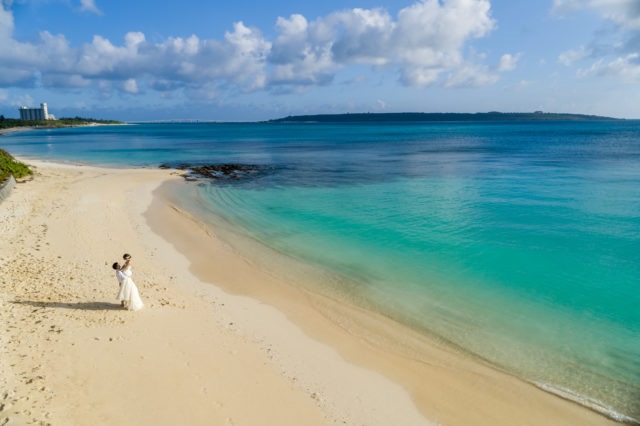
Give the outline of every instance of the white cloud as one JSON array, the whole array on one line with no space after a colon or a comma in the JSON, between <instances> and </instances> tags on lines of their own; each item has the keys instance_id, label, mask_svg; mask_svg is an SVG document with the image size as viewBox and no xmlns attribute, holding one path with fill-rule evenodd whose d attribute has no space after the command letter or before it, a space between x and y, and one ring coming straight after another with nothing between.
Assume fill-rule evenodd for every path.
<instances>
[{"instance_id":1,"label":"white cloud","mask_svg":"<svg viewBox=\"0 0 640 426\"><path fill-rule=\"evenodd\" d=\"M513 71L516 67L518 62L522 55L523 54L519 53L515 55L508 54L504 54L501 58L497 70L499 72Z\"/></svg>"},{"instance_id":2,"label":"white cloud","mask_svg":"<svg viewBox=\"0 0 640 426\"><path fill-rule=\"evenodd\" d=\"M495 73L491 72L487 66L476 65L472 64L466 64L466 65L458 68L448 75L445 81L444 86L448 88L475 88L495 84L499 78Z\"/></svg>"},{"instance_id":3,"label":"white cloud","mask_svg":"<svg viewBox=\"0 0 640 426\"><path fill-rule=\"evenodd\" d=\"M33 98L27 94L19 96L12 96L6 91L0 89L0 104L6 106L14 107L27 106L29 107L34 105Z\"/></svg>"},{"instance_id":4,"label":"white cloud","mask_svg":"<svg viewBox=\"0 0 640 426\"><path fill-rule=\"evenodd\" d=\"M81 5L81 9L82 11L86 11L98 14L102 14L102 11L96 6L95 1L96 0L80 0Z\"/></svg>"},{"instance_id":5,"label":"white cloud","mask_svg":"<svg viewBox=\"0 0 640 426\"><path fill-rule=\"evenodd\" d=\"M9 86L18 87L30 87L34 85L35 81L35 74L28 70L17 70L13 68L7 67L0 65L0 86L11 87Z\"/></svg>"},{"instance_id":6,"label":"white cloud","mask_svg":"<svg viewBox=\"0 0 640 426\"><path fill-rule=\"evenodd\" d=\"M559 17L562 17L581 9L584 7L586 2L583 0L554 0L554 2L551 11L552 15Z\"/></svg>"},{"instance_id":7,"label":"white cloud","mask_svg":"<svg viewBox=\"0 0 640 426\"><path fill-rule=\"evenodd\" d=\"M640 54L640 0L554 0L554 5L552 11L563 10L568 13L581 9L589 10L596 13L614 25L618 39L608 42L596 40L588 47L582 46L578 49L566 51L559 55L558 61L564 65L569 66L576 62L590 57L596 59L589 68L582 68L577 71L578 77L594 76L607 76L620 78L626 82L634 83L640 81L640 62L638 58Z\"/></svg>"},{"instance_id":8,"label":"white cloud","mask_svg":"<svg viewBox=\"0 0 640 426\"><path fill-rule=\"evenodd\" d=\"M310 21L302 15L295 14L287 18L279 17L276 23L277 36L273 42L266 39L259 30L238 22L220 39L201 39L195 35L188 37L171 37L159 42L150 42L141 32L128 32L123 43L117 43L97 34L92 41L73 47L64 36L42 31L36 42L19 42L13 38L14 28L13 14L8 7L0 6L0 86L32 85L36 74L45 87L92 87L107 97L113 89L137 94L141 82L145 87L164 92L182 89L197 96L208 98L217 97L221 90L238 89L245 91L262 90L298 91L305 87L330 83L339 69L355 64L396 70L403 84L420 87L441 81L446 87L492 85L497 79L486 66L474 63L462 53L470 40L485 36L496 27L491 17L489 0L420 0L400 10L394 19L385 9L345 9ZM506 54L501 60L499 71L513 69L519 57ZM83 10L100 13L94 0L81 0ZM481 55L474 58L482 61Z\"/></svg>"},{"instance_id":9,"label":"white cloud","mask_svg":"<svg viewBox=\"0 0 640 426\"><path fill-rule=\"evenodd\" d=\"M556 16L562 17L582 9L587 9L592 10L599 14L603 17L614 22L623 28L630 29L640 30L640 2L637 0L554 0L551 13Z\"/></svg>"},{"instance_id":10,"label":"white cloud","mask_svg":"<svg viewBox=\"0 0 640 426\"><path fill-rule=\"evenodd\" d=\"M14 29L14 24L13 15L9 9L4 7L0 5L0 40L5 40L11 37Z\"/></svg>"},{"instance_id":11,"label":"white cloud","mask_svg":"<svg viewBox=\"0 0 640 426\"><path fill-rule=\"evenodd\" d=\"M594 8L606 18L616 23L625 29L640 30L640 2L637 0L592 0L588 2L588 6Z\"/></svg>"},{"instance_id":12,"label":"white cloud","mask_svg":"<svg viewBox=\"0 0 640 426\"><path fill-rule=\"evenodd\" d=\"M468 40L487 35L496 25L490 14L490 4L488 0L422 0L399 11L396 20L385 9L350 9L337 12L310 22L300 15L292 15L289 19L279 18L277 25L280 34L274 43L268 60L277 65L271 80L281 84L316 84L329 81L335 69L351 64L364 64L376 67L394 66L399 69L402 83L412 86L425 86L435 83L442 73L464 65L462 49Z\"/></svg>"},{"instance_id":13,"label":"white cloud","mask_svg":"<svg viewBox=\"0 0 640 426\"><path fill-rule=\"evenodd\" d=\"M576 50L569 50L564 52L559 55L558 60L560 63L566 66L570 66L574 63L583 59L584 59L592 54L592 50L588 49L583 46Z\"/></svg>"},{"instance_id":14,"label":"white cloud","mask_svg":"<svg viewBox=\"0 0 640 426\"><path fill-rule=\"evenodd\" d=\"M637 53L633 53L626 56L617 58L607 62L602 59L594 63L590 68L578 70L578 76L583 77L591 75L620 77L625 81L631 83L636 83L640 82L640 55Z\"/></svg>"},{"instance_id":15,"label":"white cloud","mask_svg":"<svg viewBox=\"0 0 640 426\"><path fill-rule=\"evenodd\" d=\"M139 92L139 89L136 80L132 78L131 78L127 80L126 80L123 85L124 91L134 94Z\"/></svg>"},{"instance_id":16,"label":"white cloud","mask_svg":"<svg viewBox=\"0 0 640 426\"><path fill-rule=\"evenodd\" d=\"M109 91L115 88L131 93L135 92L140 79L168 82L165 86L174 89L191 85L205 85L214 80L231 82L247 90L263 88L266 80L264 66L266 56L271 44L265 41L258 30L246 27L241 22L235 23L232 31L226 33L224 40L201 40L194 35L188 38L170 38L160 43L149 43L142 32L130 32L125 35L124 44L118 45L99 35L94 36L92 41L73 48L63 35L53 35L45 31L40 33L36 43L22 43L13 39L13 15L9 9L0 8L0 86L19 86L32 85L36 73L41 74L43 85L51 87L86 87L92 85L100 91ZM109 84L110 81L120 81L115 85Z\"/></svg>"}]
</instances>

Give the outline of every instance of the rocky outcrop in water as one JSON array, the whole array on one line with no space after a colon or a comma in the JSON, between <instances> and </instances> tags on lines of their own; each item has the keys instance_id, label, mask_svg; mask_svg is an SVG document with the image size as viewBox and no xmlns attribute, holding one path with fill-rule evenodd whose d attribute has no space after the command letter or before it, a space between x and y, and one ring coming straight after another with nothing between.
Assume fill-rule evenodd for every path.
<instances>
[{"instance_id":1,"label":"rocky outcrop in water","mask_svg":"<svg viewBox=\"0 0 640 426\"><path fill-rule=\"evenodd\" d=\"M167 163L159 165L160 169L169 169L173 168L188 172L182 175L187 180L193 181L199 178L204 178L214 180L239 180L255 178L262 175L268 170L267 167L250 164L238 164L232 163L201 165L195 165L183 163L173 167Z\"/></svg>"}]
</instances>

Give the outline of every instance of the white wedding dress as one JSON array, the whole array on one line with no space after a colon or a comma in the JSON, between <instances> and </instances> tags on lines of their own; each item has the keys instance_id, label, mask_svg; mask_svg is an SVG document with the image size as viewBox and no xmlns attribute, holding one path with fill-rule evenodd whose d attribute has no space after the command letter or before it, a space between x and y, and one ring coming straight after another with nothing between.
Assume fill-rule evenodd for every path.
<instances>
[{"instance_id":1,"label":"white wedding dress","mask_svg":"<svg viewBox=\"0 0 640 426\"><path fill-rule=\"evenodd\" d=\"M124 306L129 310L136 311L142 308L144 305L141 299L137 288L132 278L132 274L131 267L128 267L118 272L122 274L119 278L123 279L122 280L118 297L118 301L124 301Z\"/></svg>"}]
</instances>

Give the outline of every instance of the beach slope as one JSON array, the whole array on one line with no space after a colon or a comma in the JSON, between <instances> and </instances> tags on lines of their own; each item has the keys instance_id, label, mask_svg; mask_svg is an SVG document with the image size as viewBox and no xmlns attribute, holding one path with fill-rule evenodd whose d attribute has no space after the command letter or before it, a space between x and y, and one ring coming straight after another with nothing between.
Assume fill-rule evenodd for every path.
<instances>
[{"instance_id":1,"label":"beach slope","mask_svg":"<svg viewBox=\"0 0 640 426\"><path fill-rule=\"evenodd\" d=\"M161 184L181 178L169 170L111 169L30 161L36 173L33 181L19 185L0 206L0 361L0 424L21 424L145 424L288 425L339 424L367 425L472 424L603 424L614 423L596 413L545 392L460 354L435 346L425 349L429 362L378 346L329 319L327 312L338 307L329 303L320 308L319 299L277 281L238 255L195 220L154 195ZM120 259L124 251L134 255L133 276L146 307L135 313L122 310L115 299L118 287L111 263ZM370 323L370 316L345 307L342 318L351 317L354 323ZM381 320L392 334L399 330Z\"/></svg>"},{"instance_id":2,"label":"beach slope","mask_svg":"<svg viewBox=\"0 0 640 426\"><path fill-rule=\"evenodd\" d=\"M0 204L0 231L3 241L0 251L0 373L0 424L40 423L45 424L195 424L287 425L341 423L356 424L388 424L390 415L405 424L428 424L416 409L407 392L382 376L343 361L334 350L311 340L276 310L251 299L231 296L221 291L199 294L201 288L216 288L202 283L189 272L189 262L149 229L142 214L148 209L153 190L163 181L180 178L164 170L117 170L29 161L36 171L34 181L19 185L9 199ZM323 396L309 383L301 385L296 378L284 375L280 365L288 360L274 360L270 342L246 329L237 328L242 316L260 315L260 322L286 338L289 343L323 355L328 367L323 373L338 383L344 373L355 382L344 390L358 392L346 413L323 406ZM122 311L116 299L118 285L111 265L126 251L134 256L134 278L146 306L139 312ZM386 400L388 408L375 408Z\"/></svg>"}]
</instances>

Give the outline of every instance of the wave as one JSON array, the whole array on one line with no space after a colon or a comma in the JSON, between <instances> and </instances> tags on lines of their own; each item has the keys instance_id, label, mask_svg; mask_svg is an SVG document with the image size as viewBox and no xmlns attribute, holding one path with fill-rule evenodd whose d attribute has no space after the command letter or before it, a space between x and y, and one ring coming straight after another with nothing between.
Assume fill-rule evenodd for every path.
<instances>
[{"instance_id":1,"label":"wave","mask_svg":"<svg viewBox=\"0 0 640 426\"><path fill-rule=\"evenodd\" d=\"M559 385L552 385L547 383L533 382L534 385L545 391L587 407L608 417L616 421L631 424L640 424L640 419L631 417L618 412L601 401L600 400L579 394L569 389Z\"/></svg>"}]
</instances>

